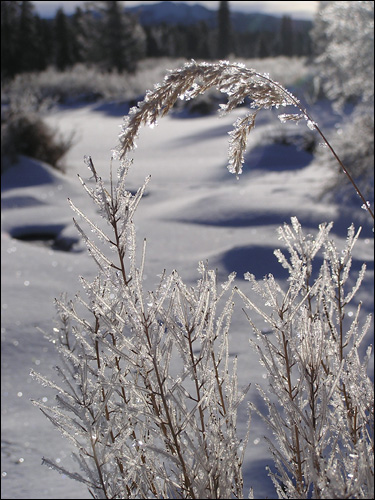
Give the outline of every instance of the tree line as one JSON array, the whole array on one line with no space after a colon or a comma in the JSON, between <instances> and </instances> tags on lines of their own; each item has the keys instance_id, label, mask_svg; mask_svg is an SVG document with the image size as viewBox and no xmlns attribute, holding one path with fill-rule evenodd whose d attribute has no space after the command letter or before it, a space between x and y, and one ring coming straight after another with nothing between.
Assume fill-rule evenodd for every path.
<instances>
[{"instance_id":1,"label":"tree line","mask_svg":"<svg viewBox=\"0 0 375 500\"><path fill-rule=\"evenodd\" d=\"M136 17L124 9L122 3L117 1L104 1L88 2L82 7L77 7L73 15L67 16L60 7L52 19L44 19L37 15L31 1L1 1L1 66L2 78L12 78L18 73L43 70L50 66L62 71L78 63L96 64L106 71L135 72L138 60L148 57L182 57L211 60L232 55L236 57L270 57L280 55L309 55L312 50L308 32L294 32L291 17L283 16L278 32L265 30L238 32L231 27L229 2L223 1L219 2L216 27L212 28L202 21L192 25L172 25L164 23L151 26L141 26Z\"/></svg>"}]
</instances>

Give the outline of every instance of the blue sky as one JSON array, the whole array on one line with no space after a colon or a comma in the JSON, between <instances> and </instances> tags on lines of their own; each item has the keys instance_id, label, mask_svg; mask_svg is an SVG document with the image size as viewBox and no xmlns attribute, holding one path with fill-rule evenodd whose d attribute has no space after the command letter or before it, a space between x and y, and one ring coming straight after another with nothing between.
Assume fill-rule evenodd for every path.
<instances>
[{"instance_id":1,"label":"blue sky","mask_svg":"<svg viewBox=\"0 0 375 500\"><path fill-rule=\"evenodd\" d=\"M295 19L312 19L317 9L319 1L230 1L230 7L232 11L253 12L261 12L269 14L280 15L286 14ZM73 13L76 7L86 2L82 1L33 1L37 13L42 17L53 17L57 9L62 7L65 13L69 14ZM187 4L201 4L213 10L217 10L219 1L186 1ZM129 1L121 2L128 6L150 3L158 3L158 1L141 1Z\"/></svg>"}]
</instances>

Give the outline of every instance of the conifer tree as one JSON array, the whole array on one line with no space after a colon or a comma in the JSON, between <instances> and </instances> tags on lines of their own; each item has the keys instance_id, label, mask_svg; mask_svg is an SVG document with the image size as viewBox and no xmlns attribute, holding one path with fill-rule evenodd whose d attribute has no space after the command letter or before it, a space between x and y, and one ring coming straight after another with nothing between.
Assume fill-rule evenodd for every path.
<instances>
[{"instance_id":1,"label":"conifer tree","mask_svg":"<svg viewBox=\"0 0 375 500\"><path fill-rule=\"evenodd\" d=\"M72 33L70 29L65 15L63 9L59 8L57 11L54 24L55 24L55 62L56 66L59 70L63 70L72 65L74 61L73 62L72 45Z\"/></svg>"},{"instance_id":2,"label":"conifer tree","mask_svg":"<svg viewBox=\"0 0 375 500\"><path fill-rule=\"evenodd\" d=\"M1 4L1 69L2 77L6 78L14 76L17 72L17 58L16 58L18 46L17 39L17 33L14 27L17 24L19 15L19 9L18 2L10 1L2 1Z\"/></svg>"},{"instance_id":3,"label":"conifer tree","mask_svg":"<svg viewBox=\"0 0 375 500\"><path fill-rule=\"evenodd\" d=\"M294 37L292 20L290 16L284 15L282 18L280 26L278 39L279 47L279 54L291 57L295 53L294 48Z\"/></svg>"},{"instance_id":4,"label":"conifer tree","mask_svg":"<svg viewBox=\"0 0 375 500\"><path fill-rule=\"evenodd\" d=\"M119 2L115 1L108 1L105 13L104 23L105 43L105 54L109 68L115 68L120 72L127 68L130 59L127 52L126 42L127 42L126 30L124 18L121 12Z\"/></svg>"},{"instance_id":5,"label":"conifer tree","mask_svg":"<svg viewBox=\"0 0 375 500\"><path fill-rule=\"evenodd\" d=\"M232 39L231 26L229 5L229 1L220 1L218 12L218 42L217 44L218 58L224 59L231 53L232 47Z\"/></svg>"},{"instance_id":6,"label":"conifer tree","mask_svg":"<svg viewBox=\"0 0 375 500\"><path fill-rule=\"evenodd\" d=\"M41 20L34 12L34 8L32 2L28 1L18 2L6 1L1 3L1 69L3 78L12 77L18 73L44 69L46 65L46 58L42 40L43 30L41 30Z\"/></svg>"},{"instance_id":7,"label":"conifer tree","mask_svg":"<svg viewBox=\"0 0 375 500\"><path fill-rule=\"evenodd\" d=\"M102 2L101 44L103 52L103 61L104 67L108 70L115 69L120 72L126 71L131 72L135 71L137 64L137 60L144 56L145 46L145 36L143 31L139 24L129 17L122 9L120 2L114 1Z\"/></svg>"},{"instance_id":8,"label":"conifer tree","mask_svg":"<svg viewBox=\"0 0 375 500\"><path fill-rule=\"evenodd\" d=\"M19 59L20 71L32 71L36 69L40 69L40 63L38 47L38 36L36 18L32 2L28 1L21 2L19 25L18 30L18 43L17 58Z\"/></svg>"},{"instance_id":9,"label":"conifer tree","mask_svg":"<svg viewBox=\"0 0 375 500\"><path fill-rule=\"evenodd\" d=\"M264 32L262 30L258 35L256 42L256 47L255 51L256 57L263 58L269 57L270 53L270 48L268 43L267 42L266 36Z\"/></svg>"},{"instance_id":10,"label":"conifer tree","mask_svg":"<svg viewBox=\"0 0 375 500\"><path fill-rule=\"evenodd\" d=\"M72 46L73 55L75 62L98 63L101 58L101 54L98 48L99 41L97 41L98 36L98 22L99 22L94 10L95 4L86 4L82 7L77 7L71 19L71 29L73 33Z\"/></svg>"}]
</instances>

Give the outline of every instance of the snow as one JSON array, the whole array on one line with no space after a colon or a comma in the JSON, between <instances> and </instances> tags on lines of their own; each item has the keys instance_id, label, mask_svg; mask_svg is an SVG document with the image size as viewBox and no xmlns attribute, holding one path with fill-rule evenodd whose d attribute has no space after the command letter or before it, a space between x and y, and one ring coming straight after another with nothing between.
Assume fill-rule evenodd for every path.
<instances>
[{"instance_id":1,"label":"snow","mask_svg":"<svg viewBox=\"0 0 375 500\"><path fill-rule=\"evenodd\" d=\"M345 241L347 227L353 222L364 227L354 252L354 268L358 269L364 260L369 269L358 297L367 313L373 308L373 245L371 223L359 206L347 208L317 198L330 172L309 154L287 145L263 145L261 139L277 119L275 113L268 111L259 114L254 131L250 135L250 146L240 180L227 172L228 134L236 118L245 114L243 108L219 119L215 116L196 117L166 116L153 130L142 128L133 156L134 164L129 175L128 188L136 190L151 173L151 181L136 214L137 236L140 243L147 237L146 290L154 287L162 270L177 269L187 282L193 283L198 278L197 267L199 261L208 259L210 268L217 268L222 281L231 271L238 271L237 283L248 294L243 275L248 270L260 279L271 271L279 281L285 280L285 273L272 253L280 244L275 230L295 214L306 231L314 232L320 222L334 220L333 235L339 245ZM70 468L70 445L32 403L31 399L46 398L50 401L54 394L30 378L31 368L52 378L58 358L53 346L45 339L41 330L48 331L54 326L55 314L53 299L65 291L71 296L80 289L79 275L92 279L96 273L95 265L89 258L72 222L73 214L67 202L68 197L91 219L99 217L76 176L77 172L90 184L89 173L83 161L84 155L90 155L99 174L105 179L109 178L111 149L115 148L125 106L113 102L57 108L48 118L49 123L67 135L75 130L75 144L66 156L67 174L61 174L47 165L24 157L2 176L2 443L2 498L91 498L85 487L41 465L42 456L57 460L66 468ZM265 470L272 462L262 438L265 431L262 423L254 417L244 470L246 488L253 486L256 498L272 497L274 490ZM248 342L250 331L239 310L234 320L231 337L233 354L238 354L240 385L264 381L264 374ZM316 120L322 128L335 120L326 106L322 106ZM239 417L239 432L244 429L245 413ZM248 394L255 402L258 398L254 388Z\"/></svg>"}]
</instances>

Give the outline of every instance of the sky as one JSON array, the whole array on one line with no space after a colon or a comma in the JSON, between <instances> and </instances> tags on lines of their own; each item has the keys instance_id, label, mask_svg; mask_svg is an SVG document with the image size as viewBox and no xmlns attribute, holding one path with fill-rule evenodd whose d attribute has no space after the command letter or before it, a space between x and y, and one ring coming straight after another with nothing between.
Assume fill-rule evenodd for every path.
<instances>
[{"instance_id":1,"label":"sky","mask_svg":"<svg viewBox=\"0 0 375 500\"><path fill-rule=\"evenodd\" d=\"M312 19L317 9L319 1L229 1L231 11L250 12L259 12L276 15L282 15L286 14L295 19ZM57 9L62 7L65 13L69 14L73 13L76 7L86 2L83 1L32 1L38 14L42 17L53 17ZM205 5L208 9L217 10L219 1L186 1L183 3L192 4L198 4ZM129 7L137 5L151 3L159 3L159 1L141 1L125 1L125 5Z\"/></svg>"}]
</instances>

